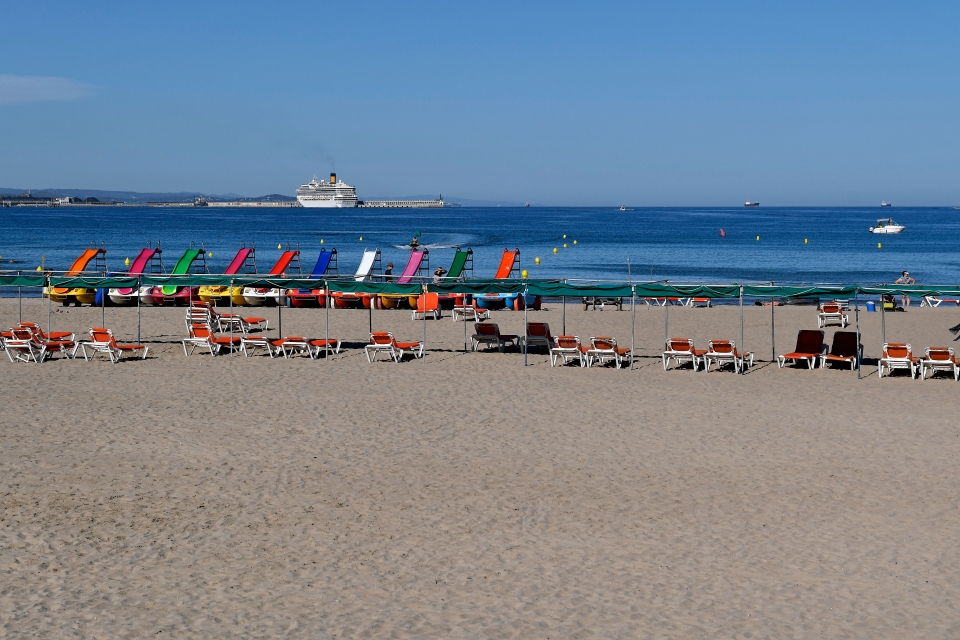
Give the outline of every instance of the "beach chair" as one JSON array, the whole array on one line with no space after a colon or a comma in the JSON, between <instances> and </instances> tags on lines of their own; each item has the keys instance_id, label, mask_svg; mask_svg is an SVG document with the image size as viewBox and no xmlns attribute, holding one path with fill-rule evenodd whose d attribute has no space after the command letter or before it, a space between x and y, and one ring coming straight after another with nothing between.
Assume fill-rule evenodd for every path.
<instances>
[{"instance_id":1,"label":"beach chair","mask_svg":"<svg viewBox=\"0 0 960 640\"><path fill-rule=\"evenodd\" d=\"M789 359L794 365L800 360L804 361L808 364L808 368L812 370L815 366L825 348L824 341L824 332L821 330L799 330L796 346L794 351L777 357L779 368L783 368Z\"/></svg>"},{"instance_id":2,"label":"beach chair","mask_svg":"<svg viewBox=\"0 0 960 640\"><path fill-rule=\"evenodd\" d=\"M455 303L452 312L452 318L455 323L459 320L468 321L473 321L477 322L485 319L489 319L490 315L489 310L484 308L478 309L471 304L467 304Z\"/></svg>"},{"instance_id":3,"label":"beach chair","mask_svg":"<svg viewBox=\"0 0 960 640\"><path fill-rule=\"evenodd\" d=\"M955 380L960 380L960 366L954 357L954 349L946 347L928 347L925 351L925 356L919 363L921 379L924 380L928 372L932 376L938 371L944 371L949 373L953 376Z\"/></svg>"},{"instance_id":4,"label":"beach chair","mask_svg":"<svg viewBox=\"0 0 960 640\"><path fill-rule=\"evenodd\" d=\"M197 324L188 326L188 337L182 340L185 355L189 356L198 348L209 349L213 356L218 355L223 348L232 348L241 343L242 337L238 336L233 337L227 336L217 336L211 325L203 325ZM189 344L190 350L187 349Z\"/></svg>"},{"instance_id":5,"label":"beach chair","mask_svg":"<svg viewBox=\"0 0 960 640\"><path fill-rule=\"evenodd\" d=\"M519 335L501 334L497 323L491 323L477 322L474 327L476 332L471 339L474 352L479 349L480 344L488 345L493 344L497 345L501 353L504 353L504 348L508 343L519 348Z\"/></svg>"},{"instance_id":6,"label":"beach chair","mask_svg":"<svg viewBox=\"0 0 960 640\"><path fill-rule=\"evenodd\" d=\"M923 296L920 306L938 307L941 304L955 304L960 306L960 299L954 299L940 298L936 296Z\"/></svg>"},{"instance_id":7,"label":"beach chair","mask_svg":"<svg viewBox=\"0 0 960 640\"><path fill-rule=\"evenodd\" d=\"M732 364L735 372L739 373L752 366L754 356L753 352L741 353L737 350L735 341L723 340L709 340L707 350L703 357L705 372L709 372L711 363L716 363L719 371L725 364Z\"/></svg>"},{"instance_id":8,"label":"beach chair","mask_svg":"<svg viewBox=\"0 0 960 640\"><path fill-rule=\"evenodd\" d=\"M526 345L528 349L532 347L543 347L549 352L554 343L553 338L550 333L550 329L548 323L533 322L527 323Z\"/></svg>"},{"instance_id":9,"label":"beach chair","mask_svg":"<svg viewBox=\"0 0 960 640\"><path fill-rule=\"evenodd\" d=\"M125 354L130 354L141 359L145 359L149 349L146 345L138 344L118 344L110 328L97 327L90 329L90 341L79 342L77 346L82 352L85 361L88 360L87 350L88 346L92 350L91 359L96 359L97 354L106 354L113 364L119 362Z\"/></svg>"},{"instance_id":10,"label":"beach chair","mask_svg":"<svg viewBox=\"0 0 960 640\"><path fill-rule=\"evenodd\" d=\"M72 339L73 333L67 334L72 338L68 340L48 340L37 334L39 329L33 322L26 325L12 329L11 334L14 340L21 343L27 339L31 343L35 357L40 358L36 362L40 363L47 359L51 359L55 353L60 353L64 358L71 359L75 357L77 349L77 343Z\"/></svg>"},{"instance_id":11,"label":"beach chair","mask_svg":"<svg viewBox=\"0 0 960 640\"><path fill-rule=\"evenodd\" d=\"M403 355L408 352L413 354L415 358L421 358L423 355L423 342L397 342L391 332L374 332L369 335L371 335L371 343L365 346L365 350L368 362L373 362L379 353L386 353L392 357L395 362L401 362Z\"/></svg>"},{"instance_id":12,"label":"beach chair","mask_svg":"<svg viewBox=\"0 0 960 640\"><path fill-rule=\"evenodd\" d=\"M265 350L271 358L281 355L282 350L273 344L275 340L263 335L241 335L240 348L245 357L250 357L254 355L261 349Z\"/></svg>"},{"instance_id":13,"label":"beach chair","mask_svg":"<svg viewBox=\"0 0 960 640\"><path fill-rule=\"evenodd\" d=\"M307 339L302 336L289 336L277 339L273 339L272 344L276 347L278 347L284 358L289 358L299 354L304 354L310 356L313 360L313 353Z\"/></svg>"},{"instance_id":14,"label":"beach chair","mask_svg":"<svg viewBox=\"0 0 960 640\"><path fill-rule=\"evenodd\" d=\"M674 360L678 367L684 362L688 361L692 363L693 370L697 371L702 358L706 354L706 350L696 349L693 340L686 338L670 338L666 343L662 356L664 370L667 371L671 360Z\"/></svg>"},{"instance_id":15,"label":"beach chair","mask_svg":"<svg viewBox=\"0 0 960 640\"><path fill-rule=\"evenodd\" d=\"M307 341L308 346L310 350L310 354L313 359L319 358L324 354L328 352L338 355L341 347L341 341L336 339L312 339Z\"/></svg>"},{"instance_id":16,"label":"beach chair","mask_svg":"<svg viewBox=\"0 0 960 640\"><path fill-rule=\"evenodd\" d=\"M695 297L693 298L689 298L688 302L688 306L695 307L705 307L707 308L712 307L712 298Z\"/></svg>"},{"instance_id":17,"label":"beach chair","mask_svg":"<svg viewBox=\"0 0 960 640\"><path fill-rule=\"evenodd\" d=\"M833 338L833 343L829 353L822 353L820 360L821 369L829 362L845 364L850 364L851 371L856 369L859 358L862 356L862 346L858 342L858 337L856 332L836 331Z\"/></svg>"},{"instance_id":18,"label":"beach chair","mask_svg":"<svg viewBox=\"0 0 960 640\"><path fill-rule=\"evenodd\" d=\"M37 344L29 330L21 328L14 328L9 332L10 337L3 337L4 346L4 350L11 362L28 362L32 361L39 364L43 361L46 355L46 350L43 344Z\"/></svg>"},{"instance_id":19,"label":"beach chair","mask_svg":"<svg viewBox=\"0 0 960 640\"><path fill-rule=\"evenodd\" d=\"M568 336L556 336L554 339L554 344L550 351L551 366L555 366L558 359L562 359L562 364L566 365L570 361L576 359L580 367L586 367L585 355L589 348L581 344L581 339L577 336L566 335Z\"/></svg>"},{"instance_id":20,"label":"beach chair","mask_svg":"<svg viewBox=\"0 0 960 640\"><path fill-rule=\"evenodd\" d=\"M838 324L843 328L847 327L848 321L847 314L842 310L839 304L830 302L822 304L818 313L818 326L822 328L830 324Z\"/></svg>"},{"instance_id":21,"label":"beach chair","mask_svg":"<svg viewBox=\"0 0 960 640\"><path fill-rule=\"evenodd\" d=\"M879 360L878 377L882 379L885 367L888 375L892 375L893 369L906 369L910 372L912 380L915 376L920 363L919 359L913 356L911 344L905 343L884 343L882 350L882 356Z\"/></svg>"},{"instance_id":22,"label":"beach chair","mask_svg":"<svg viewBox=\"0 0 960 640\"><path fill-rule=\"evenodd\" d=\"M20 322L18 326L32 332L39 340L46 341L75 341L75 334L69 331L45 333L42 329L39 324L32 322Z\"/></svg>"},{"instance_id":23,"label":"beach chair","mask_svg":"<svg viewBox=\"0 0 960 640\"><path fill-rule=\"evenodd\" d=\"M601 366L609 361L614 362L617 369L621 368L623 361L629 357L630 353L630 348L626 347L618 347L615 338L602 336L600 337L590 337L591 346L585 354L586 362L586 367L591 367L595 359Z\"/></svg>"},{"instance_id":24,"label":"beach chair","mask_svg":"<svg viewBox=\"0 0 960 640\"><path fill-rule=\"evenodd\" d=\"M417 297L417 307L412 311L412 320L424 319L427 316L431 316L438 321L442 316L440 307L439 294L428 292Z\"/></svg>"}]
</instances>

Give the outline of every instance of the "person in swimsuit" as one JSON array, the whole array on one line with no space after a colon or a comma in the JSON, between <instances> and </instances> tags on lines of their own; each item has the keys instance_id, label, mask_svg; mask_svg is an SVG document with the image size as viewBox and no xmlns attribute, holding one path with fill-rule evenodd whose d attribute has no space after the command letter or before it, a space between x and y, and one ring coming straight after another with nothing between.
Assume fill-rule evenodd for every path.
<instances>
[{"instance_id":1,"label":"person in swimsuit","mask_svg":"<svg viewBox=\"0 0 960 640\"><path fill-rule=\"evenodd\" d=\"M895 281L895 284L910 285L916 284L916 280L911 277L908 271L903 271L901 277ZM901 298L902 307L906 308L910 306L910 297L907 295L902 295Z\"/></svg>"}]
</instances>

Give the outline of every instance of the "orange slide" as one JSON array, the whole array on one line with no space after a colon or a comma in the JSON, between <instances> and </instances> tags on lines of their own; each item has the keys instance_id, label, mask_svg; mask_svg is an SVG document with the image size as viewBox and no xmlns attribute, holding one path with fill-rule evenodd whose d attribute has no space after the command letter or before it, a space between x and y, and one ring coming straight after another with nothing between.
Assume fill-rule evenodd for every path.
<instances>
[{"instance_id":1,"label":"orange slide","mask_svg":"<svg viewBox=\"0 0 960 640\"><path fill-rule=\"evenodd\" d=\"M96 295L96 289L79 288L73 289L60 287L56 287L49 293L51 301L62 303L64 307L74 303L78 306L84 303L93 305ZM106 248L86 248L81 255L75 260L64 276L80 276L86 269L90 262L95 260L103 266L96 271L105 273L106 269L105 257Z\"/></svg>"}]
</instances>

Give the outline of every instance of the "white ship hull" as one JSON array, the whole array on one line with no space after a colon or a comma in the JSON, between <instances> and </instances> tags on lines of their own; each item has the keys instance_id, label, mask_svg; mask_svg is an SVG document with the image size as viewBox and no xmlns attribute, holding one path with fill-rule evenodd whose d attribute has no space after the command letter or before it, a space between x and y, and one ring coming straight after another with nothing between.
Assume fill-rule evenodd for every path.
<instances>
[{"instance_id":1,"label":"white ship hull","mask_svg":"<svg viewBox=\"0 0 960 640\"><path fill-rule=\"evenodd\" d=\"M304 197L298 196L298 200L303 207L308 208L352 208L357 206L357 200L345 200L323 199L312 199L308 197Z\"/></svg>"},{"instance_id":2,"label":"white ship hull","mask_svg":"<svg viewBox=\"0 0 960 640\"><path fill-rule=\"evenodd\" d=\"M899 225L888 225L890 226L878 227L871 227L870 232L874 234L898 234L902 232L906 227Z\"/></svg>"}]
</instances>

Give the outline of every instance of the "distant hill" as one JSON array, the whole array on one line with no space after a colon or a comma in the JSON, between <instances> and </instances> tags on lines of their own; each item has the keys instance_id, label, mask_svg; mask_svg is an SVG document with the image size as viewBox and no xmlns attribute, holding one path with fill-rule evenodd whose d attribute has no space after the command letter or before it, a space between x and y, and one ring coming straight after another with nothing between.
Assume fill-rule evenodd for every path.
<instances>
[{"instance_id":1,"label":"distant hill","mask_svg":"<svg viewBox=\"0 0 960 640\"><path fill-rule=\"evenodd\" d=\"M235 193L221 194L203 194L199 192L147 192L117 191L86 189L22 189L0 188L0 196L14 196L29 192L35 197L40 198L66 197L71 196L83 199L93 197L103 202L118 201L129 203L164 202L191 202L198 196L202 195L209 201L279 202L294 201L296 197L279 194L272 194L256 197L245 197Z\"/></svg>"}]
</instances>

